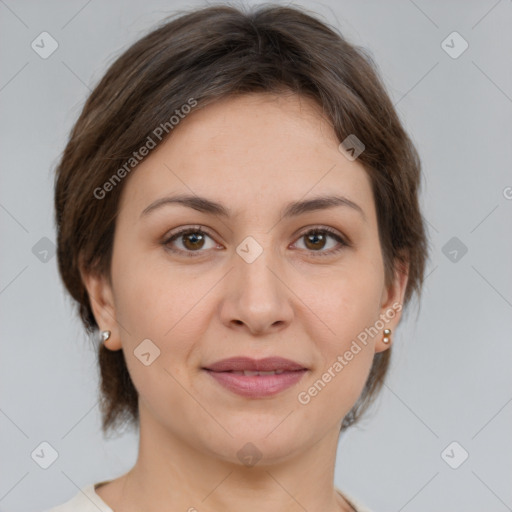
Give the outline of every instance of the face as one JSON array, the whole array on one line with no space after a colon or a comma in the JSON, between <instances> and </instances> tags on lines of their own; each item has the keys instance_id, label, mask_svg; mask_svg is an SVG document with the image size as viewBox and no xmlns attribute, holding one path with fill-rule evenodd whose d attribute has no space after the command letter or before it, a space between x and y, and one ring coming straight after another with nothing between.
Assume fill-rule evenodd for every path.
<instances>
[{"instance_id":1,"label":"face","mask_svg":"<svg viewBox=\"0 0 512 512\"><path fill-rule=\"evenodd\" d=\"M112 287L102 279L88 278L88 291L97 297L93 305L99 326L113 331L107 348L122 349L139 398L141 421L222 459L237 461L237 450L251 440L267 460L278 460L312 445L332 430L339 431L342 420L362 391L375 353L389 347L382 342L382 329L397 326L406 279L399 277L386 287L375 207L369 177L360 163L342 156L334 131L311 100L292 95L251 94L225 100L192 112L174 129L170 138L146 157L126 180L117 217L112 263ZM282 357L297 363L302 370L284 372L280 375L215 375L209 370L217 361L240 356L256 359ZM311 200L330 196L343 199L315 204ZM194 201L174 202L165 200L189 195Z\"/></svg>"}]
</instances>

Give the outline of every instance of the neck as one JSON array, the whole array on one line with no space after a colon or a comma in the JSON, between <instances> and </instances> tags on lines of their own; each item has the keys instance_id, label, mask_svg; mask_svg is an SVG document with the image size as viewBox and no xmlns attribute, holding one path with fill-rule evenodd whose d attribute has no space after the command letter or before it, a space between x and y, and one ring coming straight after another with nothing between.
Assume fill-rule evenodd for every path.
<instances>
[{"instance_id":1,"label":"neck","mask_svg":"<svg viewBox=\"0 0 512 512\"><path fill-rule=\"evenodd\" d=\"M234 511L242 509L247 512L269 510L274 512L287 511L330 512L349 511L354 510L336 490L333 483L335 459L339 430L339 424L309 446L303 446L295 453L272 457L258 451L252 452L244 439L230 444L241 447L232 451L242 453L242 458L233 460L228 454L210 453L205 446L195 446L185 437L176 432L169 432L147 414L141 414L138 458L133 468L121 478L114 496L108 494L114 510L121 512L141 511L159 512L171 505L173 509L194 512ZM254 459L246 456L257 453ZM252 443L258 447L258 440ZM106 497L108 493L100 493Z\"/></svg>"}]
</instances>

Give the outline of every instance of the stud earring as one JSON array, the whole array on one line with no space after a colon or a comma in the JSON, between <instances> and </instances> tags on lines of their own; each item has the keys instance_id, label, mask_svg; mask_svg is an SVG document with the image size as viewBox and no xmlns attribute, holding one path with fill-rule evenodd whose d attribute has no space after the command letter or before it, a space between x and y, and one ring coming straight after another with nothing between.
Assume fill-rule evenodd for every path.
<instances>
[{"instance_id":1,"label":"stud earring","mask_svg":"<svg viewBox=\"0 0 512 512\"><path fill-rule=\"evenodd\" d=\"M389 329L384 329L383 334L384 335L382 339L383 343L388 344L390 343L390 336L392 331Z\"/></svg>"},{"instance_id":2,"label":"stud earring","mask_svg":"<svg viewBox=\"0 0 512 512\"><path fill-rule=\"evenodd\" d=\"M111 331L109 330L102 330L100 334L100 340L102 343L106 341L110 338L111 334Z\"/></svg>"}]
</instances>

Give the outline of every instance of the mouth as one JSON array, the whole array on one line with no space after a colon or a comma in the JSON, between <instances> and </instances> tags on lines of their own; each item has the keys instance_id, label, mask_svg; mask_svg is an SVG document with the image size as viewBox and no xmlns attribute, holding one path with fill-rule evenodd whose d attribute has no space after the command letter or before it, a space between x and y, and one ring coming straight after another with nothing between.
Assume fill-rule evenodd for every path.
<instances>
[{"instance_id":1,"label":"mouth","mask_svg":"<svg viewBox=\"0 0 512 512\"><path fill-rule=\"evenodd\" d=\"M269 358L258 360L242 357L237 357L220 361L201 369L213 378L215 382L231 392L247 398L261 398L274 396L297 384L309 370L299 363L283 358Z\"/></svg>"},{"instance_id":2,"label":"mouth","mask_svg":"<svg viewBox=\"0 0 512 512\"><path fill-rule=\"evenodd\" d=\"M237 371L229 370L231 371L220 372L216 372L219 373L230 373L235 375L254 376L281 375L279 374L285 373L285 370L280 369L282 370L268 371L253 371L249 370ZM297 371L302 371L300 370L294 370ZM208 369L207 369L209 371L213 371Z\"/></svg>"}]
</instances>

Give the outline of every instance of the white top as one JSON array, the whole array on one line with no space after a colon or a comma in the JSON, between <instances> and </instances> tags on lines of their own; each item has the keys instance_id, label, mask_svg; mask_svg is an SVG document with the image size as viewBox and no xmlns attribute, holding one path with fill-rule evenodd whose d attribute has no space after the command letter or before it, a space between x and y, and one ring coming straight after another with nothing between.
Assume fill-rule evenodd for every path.
<instances>
[{"instance_id":1,"label":"white top","mask_svg":"<svg viewBox=\"0 0 512 512\"><path fill-rule=\"evenodd\" d=\"M90 484L84 487L70 500L60 505L43 512L114 512L100 497L95 491L95 488L107 481L94 484ZM344 492L343 493L338 489L336 489L338 493L342 495L349 504L354 508L355 512L371 512L370 510L353 498L349 496Z\"/></svg>"},{"instance_id":2,"label":"white top","mask_svg":"<svg viewBox=\"0 0 512 512\"><path fill-rule=\"evenodd\" d=\"M95 491L95 488L100 485L108 482L100 482L95 484L90 484L84 487L70 500L60 505L43 512L114 512L100 497Z\"/></svg>"}]
</instances>

